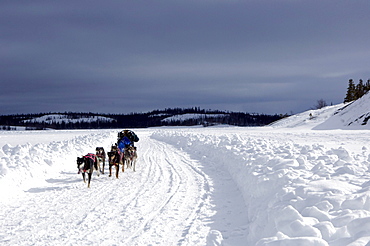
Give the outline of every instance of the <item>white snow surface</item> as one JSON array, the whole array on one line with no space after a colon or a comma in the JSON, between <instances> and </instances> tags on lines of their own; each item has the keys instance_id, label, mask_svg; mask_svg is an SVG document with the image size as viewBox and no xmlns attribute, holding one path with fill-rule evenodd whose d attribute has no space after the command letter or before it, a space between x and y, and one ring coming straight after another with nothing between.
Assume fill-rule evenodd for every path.
<instances>
[{"instance_id":1,"label":"white snow surface","mask_svg":"<svg viewBox=\"0 0 370 246\"><path fill-rule=\"evenodd\" d=\"M81 174L77 174L76 157L95 151L95 147L103 147L108 151L121 129L112 130L36 131L0 131L0 245L230 245L336 245L369 245L370 237L370 175L369 171L370 151L369 146L370 132L358 124L358 130L344 130L340 129L328 130L312 130L326 121L342 106L337 105L314 111L310 111L284 119L267 127L167 127L143 129L132 129L141 139L136 145L138 150L138 160L135 173L131 168L119 173L119 179L108 176L108 164L105 165L105 174L93 174L90 189L82 180ZM307 118L310 112L314 115L312 119Z\"/></svg>"}]
</instances>

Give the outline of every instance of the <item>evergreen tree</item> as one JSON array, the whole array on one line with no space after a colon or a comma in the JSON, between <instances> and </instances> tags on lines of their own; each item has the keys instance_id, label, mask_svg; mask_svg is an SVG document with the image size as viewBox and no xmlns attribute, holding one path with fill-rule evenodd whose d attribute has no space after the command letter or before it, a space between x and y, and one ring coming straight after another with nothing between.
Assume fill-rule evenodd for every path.
<instances>
[{"instance_id":1,"label":"evergreen tree","mask_svg":"<svg viewBox=\"0 0 370 246\"><path fill-rule=\"evenodd\" d=\"M353 101L354 99L355 101L356 87L354 83L353 79L350 79L349 82L347 90L347 92L346 96L344 100L344 103Z\"/></svg>"},{"instance_id":2,"label":"evergreen tree","mask_svg":"<svg viewBox=\"0 0 370 246\"><path fill-rule=\"evenodd\" d=\"M365 95L369 90L370 92L370 79L368 79L365 85L365 89L364 87L365 91Z\"/></svg>"},{"instance_id":3,"label":"evergreen tree","mask_svg":"<svg viewBox=\"0 0 370 246\"><path fill-rule=\"evenodd\" d=\"M362 97L365 93L363 81L364 80L360 79L358 84L356 85L355 94L355 100L356 100Z\"/></svg>"}]
</instances>

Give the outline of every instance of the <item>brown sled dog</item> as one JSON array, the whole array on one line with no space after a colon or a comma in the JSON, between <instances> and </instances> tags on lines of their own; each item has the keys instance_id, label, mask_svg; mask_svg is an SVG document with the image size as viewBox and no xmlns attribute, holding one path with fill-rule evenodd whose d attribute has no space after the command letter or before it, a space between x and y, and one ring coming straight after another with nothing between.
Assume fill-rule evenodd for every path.
<instances>
[{"instance_id":1,"label":"brown sled dog","mask_svg":"<svg viewBox=\"0 0 370 246\"><path fill-rule=\"evenodd\" d=\"M123 157L123 153L121 153L119 149L116 145L112 145L111 147L111 151L106 154L108 154L109 170L109 177L113 176L112 175L112 167L115 166L116 172L116 178L118 178L119 170L119 166L121 163L122 167L122 172L124 172L124 166L122 162Z\"/></svg>"}]
</instances>

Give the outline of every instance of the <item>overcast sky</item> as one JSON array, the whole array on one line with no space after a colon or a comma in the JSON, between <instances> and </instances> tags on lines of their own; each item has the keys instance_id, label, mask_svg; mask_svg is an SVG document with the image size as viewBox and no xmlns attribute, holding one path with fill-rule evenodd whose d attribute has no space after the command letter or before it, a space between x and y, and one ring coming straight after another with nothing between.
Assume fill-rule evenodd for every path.
<instances>
[{"instance_id":1,"label":"overcast sky","mask_svg":"<svg viewBox=\"0 0 370 246\"><path fill-rule=\"evenodd\" d=\"M343 102L349 80L370 79L370 0L246 0L242 1L224 0L115 0L11 1L0 1L0 114L6 114L73 111L78 112L119 113L144 112L159 109L178 107L192 107L268 114L297 113L313 108L318 99L324 99L329 105Z\"/></svg>"}]
</instances>

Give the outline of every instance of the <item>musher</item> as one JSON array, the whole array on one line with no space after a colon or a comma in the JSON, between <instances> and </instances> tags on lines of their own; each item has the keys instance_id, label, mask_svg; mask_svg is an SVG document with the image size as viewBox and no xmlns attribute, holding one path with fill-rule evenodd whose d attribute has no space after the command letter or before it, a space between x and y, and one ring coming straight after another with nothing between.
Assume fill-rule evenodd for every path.
<instances>
[{"instance_id":1,"label":"musher","mask_svg":"<svg viewBox=\"0 0 370 246\"><path fill-rule=\"evenodd\" d=\"M128 146L133 146L134 148L134 142L138 142L139 140L138 136L132 131L130 130L124 130L118 133L118 135L117 146L123 154L124 148L126 148Z\"/></svg>"}]
</instances>

